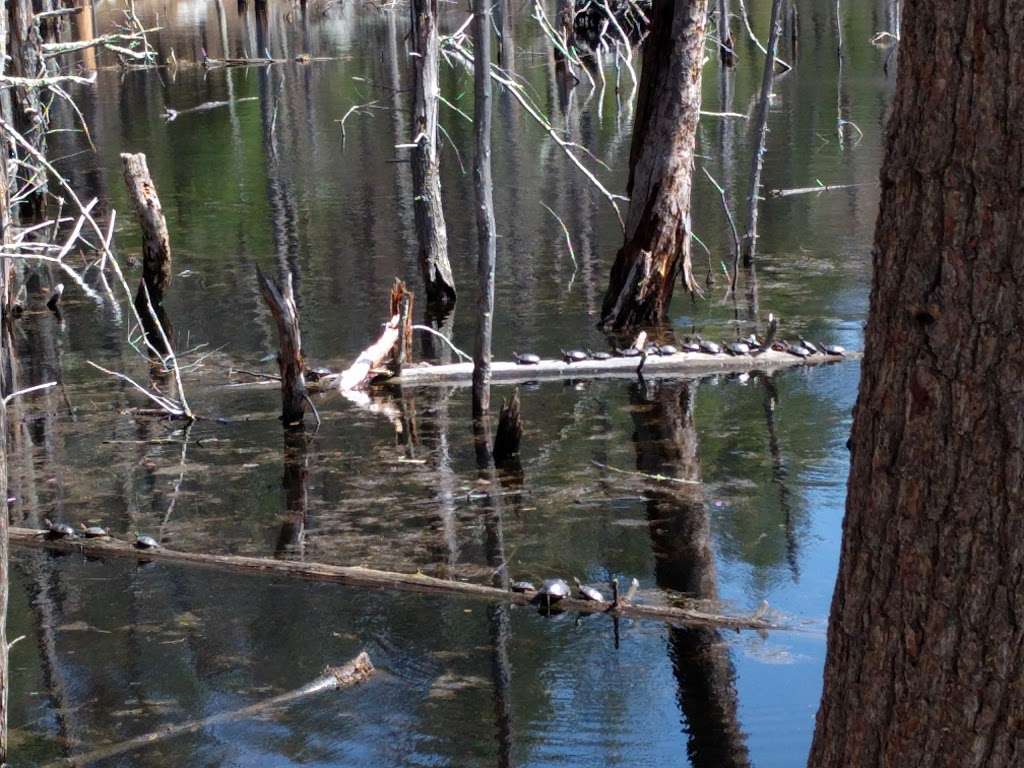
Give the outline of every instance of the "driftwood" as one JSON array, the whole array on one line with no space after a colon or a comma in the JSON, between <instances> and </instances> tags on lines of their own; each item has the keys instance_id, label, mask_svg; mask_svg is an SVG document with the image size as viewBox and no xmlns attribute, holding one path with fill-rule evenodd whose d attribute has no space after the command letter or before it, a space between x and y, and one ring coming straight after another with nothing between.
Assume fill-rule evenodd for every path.
<instances>
[{"instance_id":1,"label":"driftwood","mask_svg":"<svg viewBox=\"0 0 1024 768\"><path fill-rule=\"evenodd\" d=\"M364 651L342 666L325 668L323 675L304 686L255 704L238 709L174 725L167 725L153 732L111 745L97 748L88 752L59 759L48 764L46 768L56 768L60 766L85 766L175 737L198 732L208 727L226 722L253 718L306 697L326 691L334 691L354 686L365 681L375 670L368 654Z\"/></svg>"},{"instance_id":2,"label":"driftwood","mask_svg":"<svg viewBox=\"0 0 1024 768\"><path fill-rule=\"evenodd\" d=\"M273 316L277 327L279 347L277 358L280 374L282 401L282 423L287 427L301 426L304 415L304 409L307 398L298 314L293 294L291 274L287 274L283 291L279 288L257 268L257 275L261 293Z\"/></svg>"},{"instance_id":3,"label":"driftwood","mask_svg":"<svg viewBox=\"0 0 1024 768\"><path fill-rule=\"evenodd\" d=\"M822 192L835 191L868 186L877 186L877 182L867 182L865 183L822 185L811 187L784 189L773 189L766 192L767 197L784 197Z\"/></svg>"},{"instance_id":4,"label":"driftwood","mask_svg":"<svg viewBox=\"0 0 1024 768\"><path fill-rule=\"evenodd\" d=\"M208 111L233 104L258 100L258 97L243 97L243 98L215 101L208 101L193 107L177 110L170 108L165 108L165 121L170 122L183 115Z\"/></svg>"},{"instance_id":5,"label":"driftwood","mask_svg":"<svg viewBox=\"0 0 1024 768\"><path fill-rule=\"evenodd\" d=\"M489 586L437 578L418 573L397 573L356 566L346 566L255 557L192 553L162 548L141 550L126 542L113 539L48 539L45 530L10 527L10 541L12 545L41 547L69 552L77 552L93 557L108 556L191 565L241 573L276 575L308 580L421 592L440 593L506 603L528 604L537 596L535 592L516 593ZM685 606L681 605L665 606L620 603L617 607L606 601L591 601L568 598L558 602L559 608L582 613L612 613L624 616L660 620L683 625L698 625L740 629L768 630L785 628L758 617L715 613L697 605Z\"/></svg>"},{"instance_id":6,"label":"driftwood","mask_svg":"<svg viewBox=\"0 0 1024 768\"><path fill-rule=\"evenodd\" d=\"M291 58L236 58L217 59L208 57L202 60L201 65L206 68L243 67L267 66L277 64L295 63L306 64L317 62L338 61L347 59L347 56L322 57L314 57L307 54L301 54Z\"/></svg>"},{"instance_id":7,"label":"driftwood","mask_svg":"<svg viewBox=\"0 0 1024 768\"><path fill-rule=\"evenodd\" d=\"M701 376L758 370L771 370L789 367L837 362L858 357L857 353L847 352L845 356L817 354L807 358L800 358L785 352L770 349L757 356L731 356L727 354L682 353L666 356L648 356L643 364L643 375ZM643 359L636 357L617 357L607 360L589 360L577 363L566 363L561 360L542 360L537 365L520 365L509 362L496 362L492 364L491 375L492 382L519 383L538 380L598 378L634 378ZM431 385L465 385L471 382L473 365L466 363L443 365L424 365L406 368L401 375L391 380L404 386Z\"/></svg>"}]
</instances>

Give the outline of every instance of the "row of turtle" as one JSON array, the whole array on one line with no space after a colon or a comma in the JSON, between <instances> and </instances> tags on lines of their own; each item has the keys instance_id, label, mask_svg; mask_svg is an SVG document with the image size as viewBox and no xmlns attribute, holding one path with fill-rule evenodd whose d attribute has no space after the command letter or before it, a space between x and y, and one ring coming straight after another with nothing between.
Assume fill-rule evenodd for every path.
<instances>
[{"instance_id":1,"label":"row of turtle","mask_svg":"<svg viewBox=\"0 0 1024 768\"><path fill-rule=\"evenodd\" d=\"M515 581L510 586L511 591L519 593L533 594L531 601L549 611L552 605L565 598L572 596L572 591L568 583L563 578L551 578L544 581L538 590L530 581ZM598 589L581 583L575 576L573 580L576 586L576 592L575 597L580 600L598 602L608 602L606 596ZM627 599L634 593L640 584L634 577L627 595Z\"/></svg>"},{"instance_id":2,"label":"row of turtle","mask_svg":"<svg viewBox=\"0 0 1024 768\"><path fill-rule=\"evenodd\" d=\"M101 526L86 526L83 522L80 526L80 531L76 531L71 525L61 522L54 522L44 519L45 530L42 535L51 540L74 539L79 537L89 539L106 539L110 538L109 532ZM138 534L134 543L135 547L139 549L155 549L161 546L152 536L144 534Z\"/></svg>"},{"instance_id":3,"label":"row of turtle","mask_svg":"<svg viewBox=\"0 0 1024 768\"><path fill-rule=\"evenodd\" d=\"M679 348L670 344L648 344L642 349L636 347L618 348L612 353L581 349L560 350L562 360L569 364L590 361L602 361L616 357L635 357L668 356L682 353L702 353L711 355L728 354L734 356L749 356L769 349L788 353L801 358L806 358L815 355L843 356L847 353L843 346L810 342L802 337L794 344L784 340L767 343L752 334L744 339L719 343L696 336L686 338ZM512 353L513 360L520 365L535 365L541 362L540 356L533 353Z\"/></svg>"}]
</instances>

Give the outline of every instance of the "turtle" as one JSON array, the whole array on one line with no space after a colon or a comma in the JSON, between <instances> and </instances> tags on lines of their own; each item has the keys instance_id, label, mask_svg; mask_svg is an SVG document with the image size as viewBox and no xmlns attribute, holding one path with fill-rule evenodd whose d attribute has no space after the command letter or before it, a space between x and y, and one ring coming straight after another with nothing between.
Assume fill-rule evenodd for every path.
<instances>
[{"instance_id":1,"label":"turtle","mask_svg":"<svg viewBox=\"0 0 1024 768\"><path fill-rule=\"evenodd\" d=\"M622 348L616 349L616 354L621 357L637 357L641 356L642 352L634 347L628 347L626 348Z\"/></svg>"},{"instance_id":2,"label":"turtle","mask_svg":"<svg viewBox=\"0 0 1024 768\"><path fill-rule=\"evenodd\" d=\"M552 603L556 603L562 599L570 596L571 591L567 583L562 578L552 578L544 581L534 597L534 601L542 605L546 610L550 610Z\"/></svg>"},{"instance_id":3,"label":"turtle","mask_svg":"<svg viewBox=\"0 0 1024 768\"><path fill-rule=\"evenodd\" d=\"M722 349L720 345L712 341L702 339L698 339L699 349L703 353L715 355L721 354Z\"/></svg>"},{"instance_id":4,"label":"turtle","mask_svg":"<svg viewBox=\"0 0 1024 768\"><path fill-rule=\"evenodd\" d=\"M700 352L700 347L699 343L693 340L687 338L682 345L682 352L693 353Z\"/></svg>"},{"instance_id":5,"label":"turtle","mask_svg":"<svg viewBox=\"0 0 1024 768\"><path fill-rule=\"evenodd\" d=\"M594 360L602 361L610 359L612 356L610 353L601 351L596 352L591 350L588 348L586 351L590 358Z\"/></svg>"},{"instance_id":6,"label":"turtle","mask_svg":"<svg viewBox=\"0 0 1024 768\"><path fill-rule=\"evenodd\" d=\"M729 343L725 345L729 353L735 356L745 356L750 354L750 345L744 341L737 340L737 341Z\"/></svg>"},{"instance_id":7,"label":"turtle","mask_svg":"<svg viewBox=\"0 0 1024 768\"><path fill-rule=\"evenodd\" d=\"M645 346L643 351L645 355L650 356L656 356L660 355L660 348L657 344L651 343Z\"/></svg>"},{"instance_id":8,"label":"turtle","mask_svg":"<svg viewBox=\"0 0 1024 768\"><path fill-rule=\"evenodd\" d=\"M510 588L512 592L523 593L536 591L535 585L528 581L516 581L511 584Z\"/></svg>"},{"instance_id":9,"label":"turtle","mask_svg":"<svg viewBox=\"0 0 1024 768\"><path fill-rule=\"evenodd\" d=\"M569 350L561 350L562 359L567 363L582 362L589 359L589 355L584 351L577 349L571 349Z\"/></svg>"},{"instance_id":10,"label":"turtle","mask_svg":"<svg viewBox=\"0 0 1024 768\"><path fill-rule=\"evenodd\" d=\"M160 548L160 544L151 536L139 533L134 544L135 548L140 549L155 549Z\"/></svg>"},{"instance_id":11,"label":"turtle","mask_svg":"<svg viewBox=\"0 0 1024 768\"><path fill-rule=\"evenodd\" d=\"M808 358L812 353L807 348L801 345L792 345L787 342L783 342L785 345L785 351L800 358Z\"/></svg>"},{"instance_id":12,"label":"turtle","mask_svg":"<svg viewBox=\"0 0 1024 768\"><path fill-rule=\"evenodd\" d=\"M53 522L48 519L44 519L44 525L46 529L45 536L49 539L53 540L69 538L74 538L76 535L74 530L69 524L58 522Z\"/></svg>"},{"instance_id":13,"label":"turtle","mask_svg":"<svg viewBox=\"0 0 1024 768\"><path fill-rule=\"evenodd\" d=\"M534 365L539 364L541 358L537 355L532 353L526 353L520 354L513 351L512 356L514 361L520 365Z\"/></svg>"},{"instance_id":14,"label":"turtle","mask_svg":"<svg viewBox=\"0 0 1024 768\"><path fill-rule=\"evenodd\" d=\"M665 344L658 347L660 356L669 356L673 355L678 354L679 350L676 346L669 344Z\"/></svg>"},{"instance_id":15,"label":"turtle","mask_svg":"<svg viewBox=\"0 0 1024 768\"><path fill-rule=\"evenodd\" d=\"M845 356L846 352L845 348L839 345L830 344L828 345L819 345L819 348L822 349L825 354L836 356Z\"/></svg>"},{"instance_id":16,"label":"turtle","mask_svg":"<svg viewBox=\"0 0 1024 768\"><path fill-rule=\"evenodd\" d=\"M578 579L574 577L574 581L576 585L579 598L587 601L604 602L605 598L601 592L595 588L582 584Z\"/></svg>"},{"instance_id":17,"label":"turtle","mask_svg":"<svg viewBox=\"0 0 1024 768\"><path fill-rule=\"evenodd\" d=\"M109 537L108 531L104 528L100 526L86 526L84 523L80 524L81 534L86 538L105 538Z\"/></svg>"},{"instance_id":18,"label":"turtle","mask_svg":"<svg viewBox=\"0 0 1024 768\"><path fill-rule=\"evenodd\" d=\"M761 348L761 342L755 333L750 333L746 338L742 340L752 349L750 350Z\"/></svg>"},{"instance_id":19,"label":"turtle","mask_svg":"<svg viewBox=\"0 0 1024 768\"><path fill-rule=\"evenodd\" d=\"M305 369L305 377L313 383L333 374L333 372L328 368L321 366L310 368Z\"/></svg>"},{"instance_id":20,"label":"turtle","mask_svg":"<svg viewBox=\"0 0 1024 768\"><path fill-rule=\"evenodd\" d=\"M817 354L821 352L821 351L816 345L800 336L799 338L800 344L812 354Z\"/></svg>"}]
</instances>

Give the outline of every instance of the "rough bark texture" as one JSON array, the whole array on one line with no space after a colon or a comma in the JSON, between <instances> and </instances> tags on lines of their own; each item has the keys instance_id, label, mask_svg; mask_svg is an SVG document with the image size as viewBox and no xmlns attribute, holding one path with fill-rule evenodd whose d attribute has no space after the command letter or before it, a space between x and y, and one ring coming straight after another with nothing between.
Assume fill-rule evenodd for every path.
<instances>
[{"instance_id":1,"label":"rough bark texture","mask_svg":"<svg viewBox=\"0 0 1024 768\"><path fill-rule=\"evenodd\" d=\"M170 339L170 326L162 306L165 292L171 281L171 269L172 263L168 231L162 208L143 153L133 154L121 154L125 184L137 214L142 235L143 275L134 302L151 346L164 354L170 351L165 348L160 330L153 321L154 313Z\"/></svg>"},{"instance_id":2,"label":"rough bark texture","mask_svg":"<svg viewBox=\"0 0 1024 768\"><path fill-rule=\"evenodd\" d=\"M690 203L694 148L701 101L701 69L707 17L707 0L654 0L650 34L644 46L643 63L631 152L628 191L630 198L624 243L616 257L602 311L602 324L609 328L622 328L664 320L680 269L687 289L697 291L690 264Z\"/></svg>"},{"instance_id":3,"label":"rough bark texture","mask_svg":"<svg viewBox=\"0 0 1024 768\"><path fill-rule=\"evenodd\" d=\"M852 459L840 568L831 614L824 690L809 766L854 766L1003 767L1024 764L1024 517L1021 506L1024 471L1024 340L1024 205L1020 190L1024 159L1024 8L1010 0L911 0L905 3L903 47L883 169L881 209L875 236L874 273L865 360L851 439Z\"/></svg>"},{"instance_id":4,"label":"rough bark texture","mask_svg":"<svg viewBox=\"0 0 1024 768\"><path fill-rule=\"evenodd\" d=\"M7 420L6 406L0 402L0 765L6 765L8 754L8 693L9 677L8 662L9 650L6 631L9 584L9 534L7 464L6 452L7 440L6 424ZM0 354L6 357L6 350L1 350Z\"/></svg>"},{"instance_id":5,"label":"rough bark texture","mask_svg":"<svg viewBox=\"0 0 1024 768\"><path fill-rule=\"evenodd\" d=\"M720 40L719 50L722 63L725 67L730 67L734 66L734 45L731 33L731 17L729 4L729 0L719 0L718 5L718 28Z\"/></svg>"},{"instance_id":6,"label":"rough bark texture","mask_svg":"<svg viewBox=\"0 0 1024 768\"><path fill-rule=\"evenodd\" d=\"M413 85L412 140L417 146L413 151L412 166L415 223L418 238L419 260L425 283L427 302L447 306L454 304L456 296L454 280L448 258L446 230L442 205L437 141L439 94L438 68L439 46L437 23L437 0L413 0L410 4L412 20L410 39L412 47Z\"/></svg>"},{"instance_id":7,"label":"rough bark texture","mask_svg":"<svg viewBox=\"0 0 1024 768\"><path fill-rule=\"evenodd\" d=\"M279 348L277 356L281 380L282 406L282 421L285 427L302 427L306 397L304 366L298 315L293 293L290 272L282 291L257 268L257 275L262 295L275 320L278 332Z\"/></svg>"},{"instance_id":8,"label":"rough bark texture","mask_svg":"<svg viewBox=\"0 0 1024 768\"><path fill-rule=\"evenodd\" d=\"M474 350L473 393L473 417L479 419L488 412L490 403L491 345L495 289L496 235L492 194L491 149L491 82L489 69L491 60L490 0L474 0L474 15L472 24L474 49L474 129L476 150L474 161L474 186L478 243L478 270L479 292L477 312L477 329Z\"/></svg>"},{"instance_id":9,"label":"rough bark texture","mask_svg":"<svg viewBox=\"0 0 1024 768\"><path fill-rule=\"evenodd\" d=\"M11 58L10 72L15 76L30 78L41 77L44 73L39 27L34 18L32 0L10 0L9 11L10 33L8 54ZM35 149L46 155L46 122L37 87L18 87L13 90L13 107L15 127ZM45 177L35 180L38 185L37 191L30 197L29 204L32 212L38 215L43 209L46 186Z\"/></svg>"}]
</instances>

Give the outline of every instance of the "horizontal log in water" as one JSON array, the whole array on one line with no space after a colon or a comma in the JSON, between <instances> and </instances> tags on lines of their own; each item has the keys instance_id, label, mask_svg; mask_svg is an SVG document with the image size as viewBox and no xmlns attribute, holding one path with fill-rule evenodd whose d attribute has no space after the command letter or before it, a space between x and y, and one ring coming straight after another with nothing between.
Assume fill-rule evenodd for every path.
<instances>
[{"instance_id":1,"label":"horizontal log in water","mask_svg":"<svg viewBox=\"0 0 1024 768\"><path fill-rule=\"evenodd\" d=\"M374 671L374 667L365 651L344 665L335 667L328 666L322 676L299 688L263 701L238 709L217 714L204 718L166 726L150 733L111 745L97 748L88 752L59 759L49 764L44 768L57 768L61 766L86 766L111 757L139 749L170 738L201 731L213 725L244 719L251 719L310 695L326 691L347 688L365 681Z\"/></svg>"},{"instance_id":2,"label":"horizontal log in water","mask_svg":"<svg viewBox=\"0 0 1024 768\"><path fill-rule=\"evenodd\" d=\"M648 356L643 364L642 374L653 376L676 375L711 375L719 373L763 371L799 366L838 362L860 356L856 353L848 353L844 356L819 354L804 358L776 350L769 350L757 356L734 356L726 354L682 353L665 356ZM538 364L524 365L508 362L493 362L491 368L491 382L519 383L543 379L636 378L641 362L641 357L614 357L607 360L588 360L581 362L567 363L561 360L541 360ZM470 362L444 365L414 365L405 367L400 376L387 380L405 386L470 384L473 367Z\"/></svg>"},{"instance_id":3,"label":"horizontal log in water","mask_svg":"<svg viewBox=\"0 0 1024 768\"><path fill-rule=\"evenodd\" d=\"M419 573L397 573L355 566L345 566L244 556L217 555L177 551L164 548L141 550L126 542L113 539L48 539L44 530L10 527L9 537L11 545L32 546L84 554L94 557L109 556L193 565L243 573L277 575L301 579L423 592L434 592L495 601L529 604L534 596L532 592L514 593L493 587L464 582L444 580ZM583 613L613 613L623 616L660 620L682 625L695 625L737 629L769 630L786 628L756 616L726 615L713 613L700 607L658 606L628 603L615 606L610 602L581 600L568 598L558 602L558 608Z\"/></svg>"}]
</instances>

